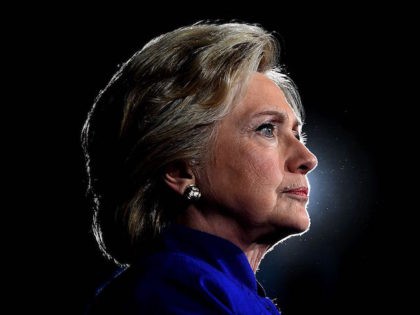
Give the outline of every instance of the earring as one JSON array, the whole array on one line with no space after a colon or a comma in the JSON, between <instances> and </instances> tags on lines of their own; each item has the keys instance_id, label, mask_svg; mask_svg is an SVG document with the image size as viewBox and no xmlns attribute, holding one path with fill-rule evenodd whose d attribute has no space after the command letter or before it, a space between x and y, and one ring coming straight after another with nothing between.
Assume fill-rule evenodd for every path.
<instances>
[{"instance_id":1,"label":"earring","mask_svg":"<svg viewBox=\"0 0 420 315\"><path fill-rule=\"evenodd\" d=\"M187 186L183 194L184 197L188 200L193 201L197 201L200 199L201 195L201 193L199 189L196 185L192 184Z\"/></svg>"}]
</instances>

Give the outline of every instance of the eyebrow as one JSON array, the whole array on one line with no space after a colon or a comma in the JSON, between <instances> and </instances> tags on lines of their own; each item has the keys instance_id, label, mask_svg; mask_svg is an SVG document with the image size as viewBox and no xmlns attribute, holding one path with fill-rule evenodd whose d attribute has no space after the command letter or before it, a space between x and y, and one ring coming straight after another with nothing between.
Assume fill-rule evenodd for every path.
<instances>
[{"instance_id":1,"label":"eyebrow","mask_svg":"<svg viewBox=\"0 0 420 315\"><path fill-rule=\"evenodd\" d=\"M277 111L273 110L266 110L268 111L264 111L256 113L254 116L276 116L280 122L285 122L289 120L289 116L284 112ZM303 125L301 120L297 118L294 122L293 124L293 128L298 128L302 126Z\"/></svg>"}]
</instances>

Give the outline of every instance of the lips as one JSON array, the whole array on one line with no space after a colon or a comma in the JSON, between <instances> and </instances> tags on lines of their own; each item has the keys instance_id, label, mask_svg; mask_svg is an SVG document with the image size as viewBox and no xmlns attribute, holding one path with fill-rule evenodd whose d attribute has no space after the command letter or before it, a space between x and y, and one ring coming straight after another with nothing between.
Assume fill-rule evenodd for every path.
<instances>
[{"instance_id":1,"label":"lips","mask_svg":"<svg viewBox=\"0 0 420 315\"><path fill-rule=\"evenodd\" d=\"M304 197L308 197L308 188L306 187L297 187L299 188L287 189L282 192L295 195Z\"/></svg>"}]
</instances>

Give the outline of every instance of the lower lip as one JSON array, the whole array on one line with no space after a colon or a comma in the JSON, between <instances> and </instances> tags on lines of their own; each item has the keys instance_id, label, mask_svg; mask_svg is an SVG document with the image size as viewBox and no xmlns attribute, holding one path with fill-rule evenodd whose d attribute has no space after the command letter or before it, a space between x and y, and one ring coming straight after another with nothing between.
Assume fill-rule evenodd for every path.
<instances>
[{"instance_id":1,"label":"lower lip","mask_svg":"<svg viewBox=\"0 0 420 315\"><path fill-rule=\"evenodd\" d=\"M308 199L308 195L304 192L300 191L288 191L284 193L286 194L290 197L294 199L305 201L309 200Z\"/></svg>"}]
</instances>

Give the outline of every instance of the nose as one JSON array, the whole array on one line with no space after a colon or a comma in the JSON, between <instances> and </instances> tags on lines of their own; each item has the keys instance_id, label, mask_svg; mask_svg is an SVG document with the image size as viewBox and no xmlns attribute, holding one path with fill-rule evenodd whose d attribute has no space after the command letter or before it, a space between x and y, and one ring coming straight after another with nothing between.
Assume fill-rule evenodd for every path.
<instances>
[{"instance_id":1,"label":"nose","mask_svg":"<svg viewBox=\"0 0 420 315\"><path fill-rule=\"evenodd\" d=\"M304 175L308 174L311 171L317 167L318 161L315 155L302 143L298 142L296 147L293 147L291 151L291 155L287 164L290 172L303 174Z\"/></svg>"}]
</instances>

